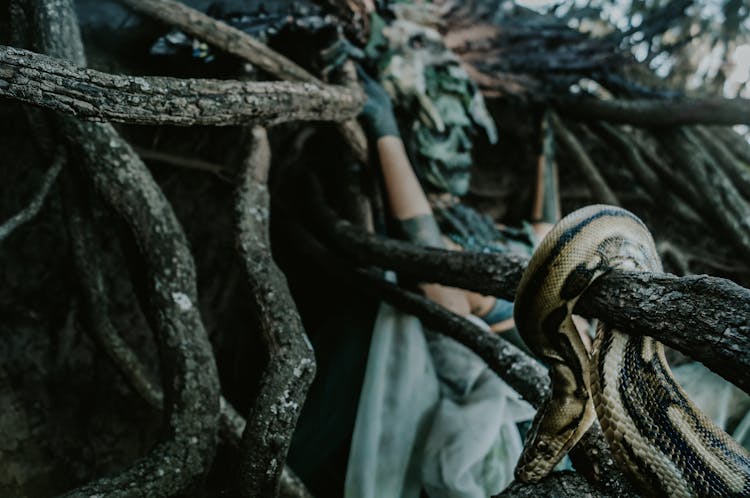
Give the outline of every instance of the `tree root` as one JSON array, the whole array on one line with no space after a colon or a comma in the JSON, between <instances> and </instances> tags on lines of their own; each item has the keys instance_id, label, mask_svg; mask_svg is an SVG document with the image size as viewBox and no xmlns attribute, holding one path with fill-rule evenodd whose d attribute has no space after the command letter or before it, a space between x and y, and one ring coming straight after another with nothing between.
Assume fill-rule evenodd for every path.
<instances>
[{"instance_id":1,"label":"tree root","mask_svg":"<svg viewBox=\"0 0 750 498\"><path fill-rule=\"evenodd\" d=\"M252 130L251 149L245 162L236 199L237 246L245 266L245 275L251 289L256 320L269 354L269 359L261 378L259 392L252 405L241 443L240 482L243 496L275 496L278 491L279 481L293 431L315 371L315 359L283 274L273 261L268 236L269 205L267 183L268 170L270 163L270 150L264 129L256 128Z\"/></svg>"}]
</instances>

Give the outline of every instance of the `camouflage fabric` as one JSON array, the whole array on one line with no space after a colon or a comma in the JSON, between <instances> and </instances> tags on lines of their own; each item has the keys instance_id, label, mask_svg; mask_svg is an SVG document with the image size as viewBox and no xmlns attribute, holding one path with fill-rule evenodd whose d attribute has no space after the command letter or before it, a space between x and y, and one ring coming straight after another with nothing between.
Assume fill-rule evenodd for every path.
<instances>
[{"instance_id":1,"label":"camouflage fabric","mask_svg":"<svg viewBox=\"0 0 750 498\"><path fill-rule=\"evenodd\" d=\"M477 128L482 128L491 143L497 140L496 128L486 108L481 94L453 53L445 47L441 35L435 30L405 19L397 19L390 24L372 23L382 30L373 33L367 52L372 57L375 48L385 51L380 57L380 81L392 97L402 121L402 131L411 131L404 134L417 174L427 190L462 195L468 192L472 160L471 153Z\"/></svg>"}]
</instances>

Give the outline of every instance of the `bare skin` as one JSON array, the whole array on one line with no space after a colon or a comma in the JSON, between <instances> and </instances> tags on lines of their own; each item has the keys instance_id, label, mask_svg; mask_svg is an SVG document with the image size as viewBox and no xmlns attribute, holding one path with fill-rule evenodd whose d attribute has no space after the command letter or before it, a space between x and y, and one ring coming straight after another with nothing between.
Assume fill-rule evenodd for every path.
<instances>
[{"instance_id":1,"label":"bare skin","mask_svg":"<svg viewBox=\"0 0 750 498\"><path fill-rule=\"evenodd\" d=\"M403 237L412 242L428 246L460 250L460 246L443 237L435 221L430 203L413 170L401 138L394 135L387 134L377 139L376 145L391 212L399 223ZM420 287L427 298L462 316L474 315L480 317L491 313L497 298L434 283L421 283ZM549 175L555 175L554 169L548 170L544 165L544 161L540 159L535 188L535 196L532 209L533 229L539 241L551 230L554 220L543 220L544 214L554 213L558 211L556 193L556 188L545 191L545 185L556 185L556 177L551 184ZM591 340L587 333L588 323L581 318L573 316L585 346L590 350ZM490 325L490 331L501 333L515 328L512 317Z\"/></svg>"},{"instance_id":2,"label":"bare skin","mask_svg":"<svg viewBox=\"0 0 750 498\"><path fill-rule=\"evenodd\" d=\"M392 214L397 220L404 221L427 216L432 217L433 213L426 196L411 166L402 141L398 136L385 136L378 139L377 148L387 193ZM420 284L421 289L428 298L450 310L462 316L468 316L472 312L467 293L463 290L432 283ZM409 238L414 242L429 245L436 245L435 237L442 241L442 236L439 232L430 234L418 233Z\"/></svg>"}]
</instances>

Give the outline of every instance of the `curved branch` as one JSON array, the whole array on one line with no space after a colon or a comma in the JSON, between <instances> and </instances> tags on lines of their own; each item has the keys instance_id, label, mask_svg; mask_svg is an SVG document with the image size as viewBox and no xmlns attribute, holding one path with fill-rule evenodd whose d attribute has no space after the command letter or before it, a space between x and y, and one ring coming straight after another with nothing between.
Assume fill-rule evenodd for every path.
<instances>
[{"instance_id":1,"label":"curved branch","mask_svg":"<svg viewBox=\"0 0 750 498\"><path fill-rule=\"evenodd\" d=\"M599 278L579 300L577 309L585 316L606 320L627 333L651 335L666 344L703 363L744 390L750 393L750 358L744 353L750 349L750 291L726 279L706 276L679 277L663 274L639 275L636 281L625 272L612 272ZM399 272L419 281L440 283L512 300L528 259L518 256L450 251L418 246L405 242L377 237L336 218L328 207L315 215L337 247L356 262L374 264ZM682 300L675 303L676 295Z\"/></svg>"},{"instance_id":2,"label":"curved branch","mask_svg":"<svg viewBox=\"0 0 750 498\"><path fill-rule=\"evenodd\" d=\"M254 64L264 71L282 80L305 82L322 85L321 81L295 63L244 32L175 0L116 0L120 3L140 13L156 19L170 25L179 27L184 32Z\"/></svg>"},{"instance_id":3,"label":"curved branch","mask_svg":"<svg viewBox=\"0 0 750 498\"><path fill-rule=\"evenodd\" d=\"M703 275L679 277L673 275L613 272L597 279L579 300L575 311L585 316L606 320L608 324L633 334L649 335L699 361L750 394L750 324L750 291L726 279Z\"/></svg>"},{"instance_id":4,"label":"curved branch","mask_svg":"<svg viewBox=\"0 0 750 498\"><path fill-rule=\"evenodd\" d=\"M246 277L251 289L256 320L268 351L269 359L261 378L259 390L249 414L242 440L240 468L241 493L245 496L274 496L278 493L279 480L293 431L315 371L315 359L287 285L285 276L273 261L268 234L269 202L267 178L270 161L270 149L264 128L255 128L252 132L252 147L245 162L236 201L237 245L245 266Z\"/></svg>"},{"instance_id":5,"label":"curved branch","mask_svg":"<svg viewBox=\"0 0 750 498\"><path fill-rule=\"evenodd\" d=\"M489 333L464 318L449 311L423 296L404 289L380 277L377 271L369 269L359 270L348 269L347 263L333 256L305 229L292 219L286 219L285 225L287 234L298 249L329 275L387 302L397 308L417 316L427 326L439 333L445 334L468 348L484 360L488 367L531 404L536 407L540 406L549 393L549 381L546 369L537 361L499 335ZM610 451L599 426L595 423L570 454L576 468L603 489L614 492L618 496L633 496L632 492L611 458Z\"/></svg>"},{"instance_id":6,"label":"curved branch","mask_svg":"<svg viewBox=\"0 0 750 498\"><path fill-rule=\"evenodd\" d=\"M700 99L660 100L602 100L590 98L555 99L552 104L559 112L573 119L592 121L606 121L633 125L642 127L671 126L698 124L730 125L739 124L750 124L750 100L741 98L731 99L710 98Z\"/></svg>"},{"instance_id":7,"label":"curved branch","mask_svg":"<svg viewBox=\"0 0 750 498\"><path fill-rule=\"evenodd\" d=\"M41 209L52 186L56 181L63 166L66 160L66 155L63 150L58 150L55 155L51 166L44 174L41 185L27 206L0 225L0 243L6 238L15 230L22 225L34 218Z\"/></svg>"},{"instance_id":8,"label":"curved branch","mask_svg":"<svg viewBox=\"0 0 750 498\"><path fill-rule=\"evenodd\" d=\"M170 206L143 163L110 125L87 123L60 114L55 119L68 140L70 158L82 165L86 175L102 198L127 222L138 245L146 266L150 305L147 315L157 338L163 376L165 415L164 439L147 455L113 477L100 478L66 494L76 497L99 495L114 496L167 496L181 492L208 468L215 451L219 409L218 375L211 348L197 309L195 269L184 233ZM38 49L85 65L80 35L71 0L17 0L14 13L21 21L13 25L26 27L26 34L35 36Z\"/></svg>"},{"instance_id":9,"label":"curved branch","mask_svg":"<svg viewBox=\"0 0 750 498\"><path fill-rule=\"evenodd\" d=\"M220 49L243 59L281 80L310 83L323 87L322 82L293 61L246 33L175 0L117 0L122 4L138 12L175 27ZM338 123L339 131L351 147L353 153L362 163L368 158L366 137L360 125L354 119Z\"/></svg>"},{"instance_id":10,"label":"curved branch","mask_svg":"<svg viewBox=\"0 0 750 498\"><path fill-rule=\"evenodd\" d=\"M363 103L362 93L343 87L282 82L247 82L204 79L185 79L115 75L78 67L65 61L26 50L0 45L0 96L10 97L31 104L90 120L138 124L183 126L198 125L224 126L251 123L275 124L283 122L305 120L328 121L344 121L356 117Z\"/></svg>"},{"instance_id":11,"label":"curved branch","mask_svg":"<svg viewBox=\"0 0 750 498\"><path fill-rule=\"evenodd\" d=\"M148 455L115 477L101 479L72 492L69 496L87 496L98 494L117 496L149 495L166 496L182 491L197 476L204 472L212 459L215 446L219 409L218 377L211 348L198 311L194 265L184 233L168 203L143 164L129 147L109 125L82 123L67 118L67 127L72 140L81 146L77 151L98 192L130 226L145 262L149 280L150 306L147 315L157 338L161 359L167 423L166 439ZM140 483L137 489L127 487L132 482Z\"/></svg>"}]
</instances>

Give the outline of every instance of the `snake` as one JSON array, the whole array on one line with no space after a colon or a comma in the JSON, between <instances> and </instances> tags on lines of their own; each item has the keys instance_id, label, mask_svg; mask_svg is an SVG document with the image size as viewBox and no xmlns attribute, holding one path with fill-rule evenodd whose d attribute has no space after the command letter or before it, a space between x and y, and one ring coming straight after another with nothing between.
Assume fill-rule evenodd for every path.
<instances>
[{"instance_id":1,"label":"snake","mask_svg":"<svg viewBox=\"0 0 750 498\"><path fill-rule=\"evenodd\" d=\"M572 319L573 310L578 299L594 280L609 271L618 270L659 273L663 271L651 232L637 216L625 209L606 205L591 205L573 212L559 221L543 239L533 254L517 288L514 317L519 333L532 351L549 368L551 394L538 411L531 425L515 473L516 479L523 482L536 482L547 476L597 419L617 465L644 496L695 497L729 497L750 496L750 456L747 451L699 410L676 381L666 360L663 345L650 336L625 333L599 320L591 353L586 349Z\"/></svg>"}]
</instances>

